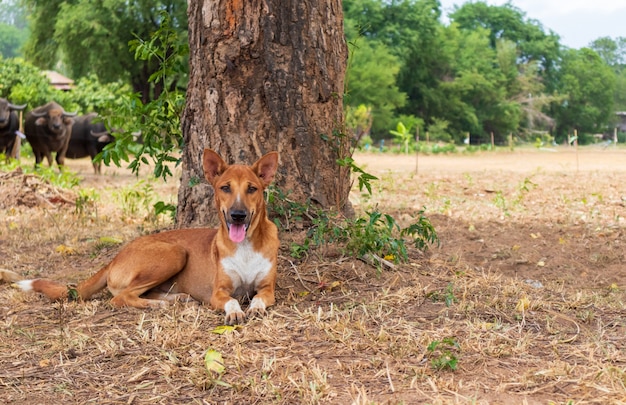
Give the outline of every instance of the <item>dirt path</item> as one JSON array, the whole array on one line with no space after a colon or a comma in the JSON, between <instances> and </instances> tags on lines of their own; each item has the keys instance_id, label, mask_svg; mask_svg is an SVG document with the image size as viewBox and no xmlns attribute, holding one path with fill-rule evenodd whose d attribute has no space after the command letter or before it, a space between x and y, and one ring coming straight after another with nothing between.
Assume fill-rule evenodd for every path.
<instances>
[{"instance_id":1,"label":"dirt path","mask_svg":"<svg viewBox=\"0 0 626 405\"><path fill-rule=\"evenodd\" d=\"M355 155L357 163L363 165L374 172L392 171L397 172L415 172L417 159L418 171L423 173L435 171L439 172L458 173L482 171L494 171L529 172L536 171L559 172L575 172L577 169L582 172L608 170L622 172L626 171L626 149L599 149L598 147L580 148L577 154L573 148L560 147L550 150L539 151L535 149L529 150L518 150L511 152L479 152L474 154L430 155L412 155L369 153L359 153Z\"/></svg>"}]
</instances>

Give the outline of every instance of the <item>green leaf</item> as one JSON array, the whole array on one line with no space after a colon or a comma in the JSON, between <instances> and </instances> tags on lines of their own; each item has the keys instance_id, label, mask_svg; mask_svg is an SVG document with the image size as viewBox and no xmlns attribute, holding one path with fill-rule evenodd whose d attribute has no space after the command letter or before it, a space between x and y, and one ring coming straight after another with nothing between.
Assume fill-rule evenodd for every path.
<instances>
[{"instance_id":1,"label":"green leaf","mask_svg":"<svg viewBox=\"0 0 626 405\"><path fill-rule=\"evenodd\" d=\"M215 373L219 375L223 374L225 372L225 368L223 358L221 353L213 349L209 349L206 353L204 359L206 371L212 376Z\"/></svg>"}]
</instances>

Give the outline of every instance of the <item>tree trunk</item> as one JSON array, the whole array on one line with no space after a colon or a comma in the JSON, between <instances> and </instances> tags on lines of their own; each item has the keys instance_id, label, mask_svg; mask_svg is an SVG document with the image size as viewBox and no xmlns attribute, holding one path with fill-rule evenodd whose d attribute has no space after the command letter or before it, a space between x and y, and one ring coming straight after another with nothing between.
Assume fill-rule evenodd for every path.
<instances>
[{"instance_id":1,"label":"tree trunk","mask_svg":"<svg viewBox=\"0 0 626 405\"><path fill-rule=\"evenodd\" d=\"M347 213L351 209L348 197L350 186L350 174L348 168L337 166L336 159L345 154L349 146L348 137L336 135L343 134L343 88L347 57L343 28L342 0L198 0L189 3L190 78L187 93L187 103L182 122L185 145L177 218L178 226L183 227L214 224L213 192L203 177L201 158L204 147L215 149L228 163L251 163L267 152L275 150L280 153L280 166L275 185L289 195L290 199L303 203L308 200L324 208L333 208Z\"/></svg>"}]
</instances>

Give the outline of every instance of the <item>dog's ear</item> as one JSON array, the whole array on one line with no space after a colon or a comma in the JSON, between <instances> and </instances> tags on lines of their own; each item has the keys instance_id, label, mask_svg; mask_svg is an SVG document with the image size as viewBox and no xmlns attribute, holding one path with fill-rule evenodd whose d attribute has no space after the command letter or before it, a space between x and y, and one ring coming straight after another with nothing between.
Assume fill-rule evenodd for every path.
<instances>
[{"instance_id":1,"label":"dog's ear","mask_svg":"<svg viewBox=\"0 0 626 405\"><path fill-rule=\"evenodd\" d=\"M221 175L227 168L228 166L218 154L214 151L205 147L203 154L203 168L205 176L209 183L214 184L215 179Z\"/></svg>"},{"instance_id":2,"label":"dog's ear","mask_svg":"<svg viewBox=\"0 0 626 405\"><path fill-rule=\"evenodd\" d=\"M263 182L265 187L272 183L278 166L278 159L279 155L278 152L270 152L260 158L252 167L252 169Z\"/></svg>"}]
</instances>

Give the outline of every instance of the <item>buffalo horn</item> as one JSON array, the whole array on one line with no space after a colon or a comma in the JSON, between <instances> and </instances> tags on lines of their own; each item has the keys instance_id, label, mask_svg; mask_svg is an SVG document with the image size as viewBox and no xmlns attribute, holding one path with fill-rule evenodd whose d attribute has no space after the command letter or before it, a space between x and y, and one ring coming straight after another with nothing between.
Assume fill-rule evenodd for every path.
<instances>
[{"instance_id":1,"label":"buffalo horn","mask_svg":"<svg viewBox=\"0 0 626 405\"><path fill-rule=\"evenodd\" d=\"M38 112L40 111L32 110L31 113L32 116L37 117L41 117L46 116L48 112L46 111Z\"/></svg>"},{"instance_id":2,"label":"buffalo horn","mask_svg":"<svg viewBox=\"0 0 626 405\"><path fill-rule=\"evenodd\" d=\"M22 110L28 105L26 104L20 105L16 105L11 103L8 103L8 107L13 110Z\"/></svg>"},{"instance_id":3,"label":"buffalo horn","mask_svg":"<svg viewBox=\"0 0 626 405\"><path fill-rule=\"evenodd\" d=\"M103 136L108 135L108 133L107 131L99 132L94 132L93 130L89 132L92 137L99 138Z\"/></svg>"}]
</instances>

